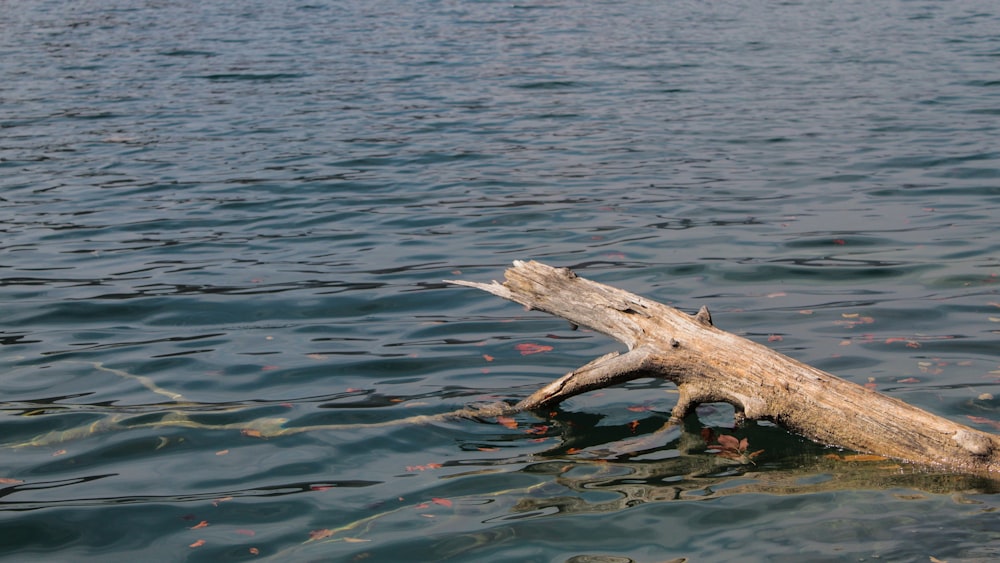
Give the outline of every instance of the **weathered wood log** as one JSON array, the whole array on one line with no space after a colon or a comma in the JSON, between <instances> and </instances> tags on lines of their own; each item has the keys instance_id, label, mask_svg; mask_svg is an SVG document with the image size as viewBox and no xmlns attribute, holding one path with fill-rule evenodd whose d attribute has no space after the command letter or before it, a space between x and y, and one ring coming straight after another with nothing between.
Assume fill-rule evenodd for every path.
<instances>
[{"instance_id":1,"label":"weathered wood log","mask_svg":"<svg viewBox=\"0 0 1000 563\"><path fill-rule=\"evenodd\" d=\"M607 354L567 374L510 408L509 412L529 411L548 407L580 393L644 377L662 377L678 385L679 399L671 414L676 421L688 415L697 404L723 402L733 405L738 421L767 420L824 445L835 446L947 470L1000 475L1000 437L956 423L795 360L769 348L715 327L707 309L703 308L694 316L623 290L581 278L568 269L555 268L536 262L515 261L503 284L448 280L455 284L477 288L534 309L544 311L611 336L629 347L625 354Z\"/></svg>"}]
</instances>

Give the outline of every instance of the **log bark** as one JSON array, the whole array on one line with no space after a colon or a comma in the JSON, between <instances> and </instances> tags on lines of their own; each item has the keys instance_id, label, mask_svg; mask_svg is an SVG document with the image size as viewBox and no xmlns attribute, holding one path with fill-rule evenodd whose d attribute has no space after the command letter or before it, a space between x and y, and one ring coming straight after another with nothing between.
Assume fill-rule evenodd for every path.
<instances>
[{"instance_id":1,"label":"log bark","mask_svg":"<svg viewBox=\"0 0 1000 563\"><path fill-rule=\"evenodd\" d=\"M686 417L698 404L724 402L734 406L738 423L748 420L767 420L820 443L927 466L962 472L1000 475L1000 437L959 424L805 364L759 344L715 327L706 307L693 315L622 290L579 277L569 269L552 267L541 263L514 261L503 284L448 280L454 284L476 288L521 304L530 309L547 312L615 338L627 345L627 353L605 355L563 376L513 406L502 410L509 412L530 411L549 407L577 394L639 378L660 376L678 385L679 399L671 414L676 421ZM486 408L484 415L497 414Z\"/></svg>"}]
</instances>

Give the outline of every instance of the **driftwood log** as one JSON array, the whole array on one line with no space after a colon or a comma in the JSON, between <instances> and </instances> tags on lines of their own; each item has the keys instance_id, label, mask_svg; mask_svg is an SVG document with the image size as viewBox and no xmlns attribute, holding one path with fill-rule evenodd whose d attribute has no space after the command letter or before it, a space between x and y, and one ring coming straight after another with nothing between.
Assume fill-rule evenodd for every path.
<instances>
[{"instance_id":1,"label":"driftwood log","mask_svg":"<svg viewBox=\"0 0 1000 563\"><path fill-rule=\"evenodd\" d=\"M553 268L542 263L515 261L502 284L448 280L454 284L477 288L534 309L549 313L616 338L628 347L627 353L604 355L554 381L520 402L502 409L507 412L532 411L552 406L574 395L644 377L662 377L678 385L679 398L671 417L679 422L699 404L721 402L734 406L738 423L748 420L767 420L824 445L834 446L951 471L1000 475L1000 437L953 422L795 360L766 347L715 327L706 307L692 315L634 294L579 277L567 268Z\"/></svg>"}]
</instances>

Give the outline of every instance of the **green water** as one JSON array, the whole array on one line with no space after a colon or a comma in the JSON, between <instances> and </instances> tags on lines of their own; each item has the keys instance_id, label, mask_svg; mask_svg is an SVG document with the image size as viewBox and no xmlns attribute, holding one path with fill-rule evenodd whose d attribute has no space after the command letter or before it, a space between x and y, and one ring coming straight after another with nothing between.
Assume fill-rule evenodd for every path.
<instances>
[{"instance_id":1,"label":"green water","mask_svg":"<svg viewBox=\"0 0 1000 563\"><path fill-rule=\"evenodd\" d=\"M707 304L718 326L940 415L992 432L1000 421L1000 262L1000 73L1000 12L993 2L496 2L486 1L262 2L79 2L28 0L0 3L0 558L11 561L635 561L987 561L1000 556L997 481L830 458L839 453L767 425L734 430L729 406L704 405L686 427L661 431L677 396L673 385L648 379L574 398L555 411L497 419L412 422L481 401L522 399L550 380L620 346L607 338L442 279L498 279L512 260L533 258L692 312ZM733 464L706 449L706 431L747 438L757 464Z\"/></svg>"}]
</instances>

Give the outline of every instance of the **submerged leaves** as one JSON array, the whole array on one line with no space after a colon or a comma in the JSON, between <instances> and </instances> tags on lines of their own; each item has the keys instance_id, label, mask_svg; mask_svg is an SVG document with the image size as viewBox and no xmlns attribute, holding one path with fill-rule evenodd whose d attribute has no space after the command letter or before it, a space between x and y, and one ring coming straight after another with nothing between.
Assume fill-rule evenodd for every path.
<instances>
[{"instance_id":1,"label":"submerged leaves","mask_svg":"<svg viewBox=\"0 0 1000 563\"><path fill-rule=\"evenodd\" d=\"M764 452L763 449L752 452L748 452L749 448L748 438L743 438L742 440L730 435L719 435L716 444L710 444L707 449L714 452L721 457L733 460L743 464L757 464L752 460Z\"/></svg>"},{"instance_id":2,"label":"submerged leaves","mask_svg":"<svg viewBox=\"0 0 1000 563\"><path fill-rule=\"evenodd\" d=\"M514 346L522 355L528 355L552 351L553 347L551 346L532 343L520 343Z\"/></svg>"}]
</instances>

